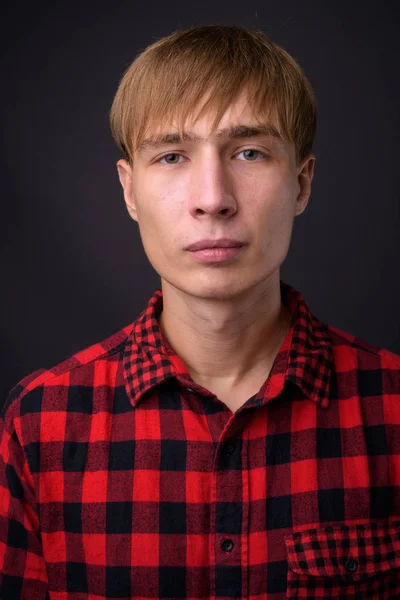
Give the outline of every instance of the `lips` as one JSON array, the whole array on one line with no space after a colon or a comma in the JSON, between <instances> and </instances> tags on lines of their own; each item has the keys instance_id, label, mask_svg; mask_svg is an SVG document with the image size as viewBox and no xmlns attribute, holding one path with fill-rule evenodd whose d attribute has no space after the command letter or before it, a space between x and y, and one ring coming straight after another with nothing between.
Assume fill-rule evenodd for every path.
<instances>
[{"instance_id":1,"label":"lips","mask_svg":"<svg viewBox=\"0 0 400 600\"><path fill-rule=\"evenodd\" d=\"M222 239L214 240L216 239L201 240L192 244L185 249L192 252L211 248L229 248L240 247L244 245L244 243L237 240L228 239L223 237Z\"/></svg>"}]
</instances>

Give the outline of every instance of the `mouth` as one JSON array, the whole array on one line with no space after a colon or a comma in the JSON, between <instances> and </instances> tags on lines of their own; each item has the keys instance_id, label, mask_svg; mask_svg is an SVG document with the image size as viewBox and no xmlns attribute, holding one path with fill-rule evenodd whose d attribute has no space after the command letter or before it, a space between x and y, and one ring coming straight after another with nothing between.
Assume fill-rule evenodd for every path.
<instances>
[{"instance_id":1,"label":"mouth","mask_svg":"<svg viewBox=\"0 0 400 600\"><path fill-rule=\"evenodd\" d=\"M244 245L235 245L237 246L215 247L208 247L197 250L189 250L190 254L196 259L202 262L211 263L219 263L230 260L236 258L243 253L244 249Z\"/></svg>"},{"instance_id":2,"label":"mouth","mask_svg":"<svg viewBox=\"0 0 400 600\"><path fill-rule=\"evenodd\" d=\"M205 249L224 248L235 248L245 246L244 242L237 240L225 238L220 239L207 239L201 240L190 245L185 249L191 251L197 251Z\"/></svg>"}]
</instances>

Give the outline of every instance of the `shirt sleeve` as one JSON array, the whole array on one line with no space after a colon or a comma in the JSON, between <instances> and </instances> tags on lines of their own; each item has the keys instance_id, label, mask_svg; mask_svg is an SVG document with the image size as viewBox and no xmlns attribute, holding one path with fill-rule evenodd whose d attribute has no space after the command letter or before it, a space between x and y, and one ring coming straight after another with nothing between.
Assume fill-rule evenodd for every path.
<instances>
[{"instance_id":1,"label":"shirt sleeve","mask_svg":"<svg viewBox=\"0 0 400 600\"><path fill-rule=\"evenodd\" d=\"M0 599L5 600L45 600L49 599L47 574L43 553L36 499L31 474L28 467L25 453L16 433L13 420L3 413L0 417Z\"/></svg>"}]
</instances>

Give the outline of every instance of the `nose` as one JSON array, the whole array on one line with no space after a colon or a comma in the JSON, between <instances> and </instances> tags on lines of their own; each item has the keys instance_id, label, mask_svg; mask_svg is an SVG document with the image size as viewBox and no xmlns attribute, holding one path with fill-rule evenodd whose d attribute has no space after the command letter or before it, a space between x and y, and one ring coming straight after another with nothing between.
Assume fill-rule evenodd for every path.
<instances>
[{"instance_id":1,"label":"nose","mask_svg":"<svg viewBox=\"0 0 400 600\"><path fill-rule=\"evenodd\" d=\"M193 168L191 182L192 192L190 195L190 209L193 216L197 218L204 215L218 216L228 218L237 212L237 205L234 193L234 188L232 176L229 172L229 167L217 153L211 152L205 154L201 160L199 159Z\"/></svg>"}]
</instances>

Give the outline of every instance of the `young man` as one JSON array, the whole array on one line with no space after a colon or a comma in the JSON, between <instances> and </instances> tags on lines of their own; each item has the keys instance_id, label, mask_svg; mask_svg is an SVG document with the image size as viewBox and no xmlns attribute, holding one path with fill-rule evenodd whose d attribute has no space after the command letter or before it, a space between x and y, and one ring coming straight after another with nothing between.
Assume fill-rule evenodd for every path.
<instances>
[{"instance_id":1,"label":"young man","mask_svg":"<svg viewBox=\"0 0 400 600\"><path fill-rule=\"evenodd\" d=\"M147 48L125 72L111 110L112 132L125 157L116 164L129 214L138 223L146 254L162 281L139 318L111 337L80 352L55 367L34 372L14 387L2 411L0 455L0 598L10 600L178 599L398 598L400 594L400 357L320 322L309 310L300 293L280 279L280 267L287 255L295 217L304 212L310 196L315 160L312 150L316 124L316 102L310 85L297 62L260 32L235 27L207 26L174 33Z\"/></svg>"}]
</instances>

